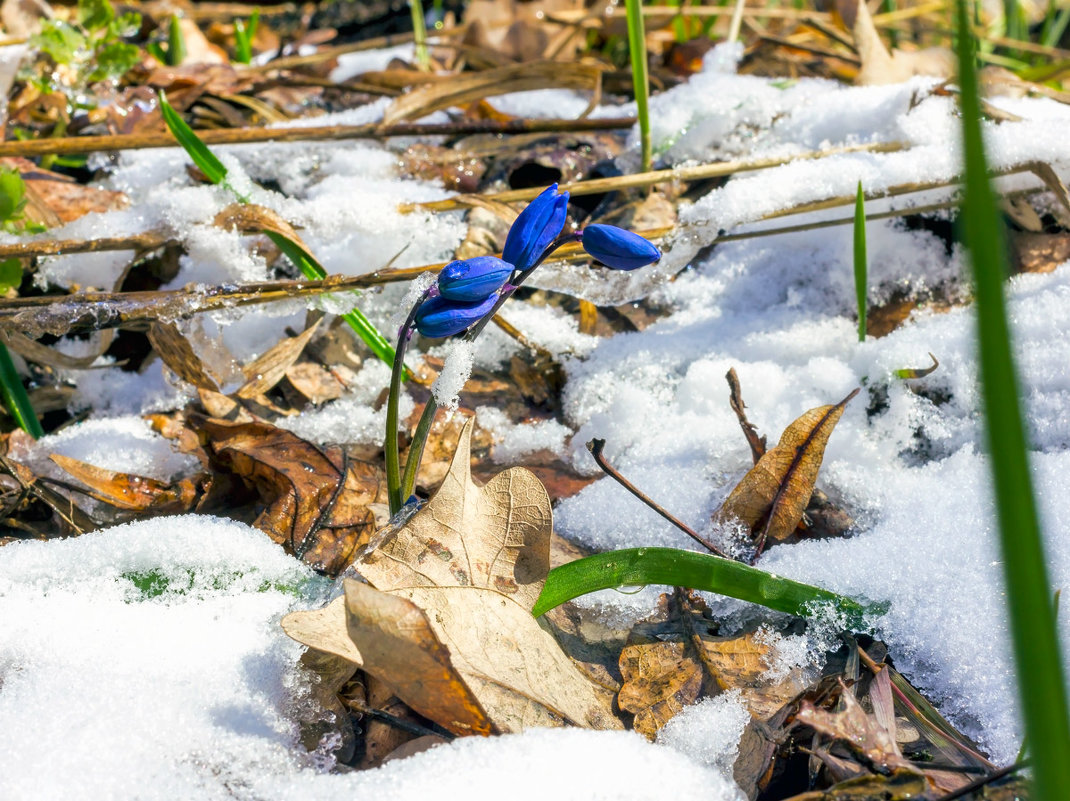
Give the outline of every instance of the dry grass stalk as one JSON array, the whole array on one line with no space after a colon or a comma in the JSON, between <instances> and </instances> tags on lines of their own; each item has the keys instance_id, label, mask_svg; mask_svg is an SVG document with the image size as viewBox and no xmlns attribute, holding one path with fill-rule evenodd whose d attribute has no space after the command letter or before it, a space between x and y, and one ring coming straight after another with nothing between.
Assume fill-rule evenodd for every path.
<instances>
[{"instance_id":1,"label":"dry grass stalk","mask_svg":"<svg viewBox=\"0 0 1070 801\"><path fill-rule=\"evenodd\" d=\"M244 144L269 142L318 141L336 141L361 138L383 138L397 136L459 135L480 133L497 134L512 134L541 132L609 130L631 127L635 118L570 120L560 119L509 120L505 121L480 120L433 124L414 123L317 126L298 128L261 128L257 127L199 130L198 135L206 145ZM46 155L63 155L107 151L175 147L179 146L168 132L143 134L87 136L0 142L0 157L20 157L29 158Z\"/></svg>"}]
</instances>

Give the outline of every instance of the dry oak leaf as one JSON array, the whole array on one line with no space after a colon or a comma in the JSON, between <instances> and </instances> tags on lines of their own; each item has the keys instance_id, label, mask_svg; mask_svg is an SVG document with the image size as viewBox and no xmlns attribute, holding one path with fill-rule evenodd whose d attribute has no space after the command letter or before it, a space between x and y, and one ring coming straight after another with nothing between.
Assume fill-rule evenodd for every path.
<instances>
[{"instance_id":1,"label":"dry oak leaf","mask_svg":"<svg viewBox=\"0 0 1070 801\"><path fill-rule=\"evenodd\" d=\"M797 670L779 678L769 678L766 658L772 648L759 639L754 631L735 637L720 637L701 634L686 640L629 643L621 652L620 667L624 683L618 696L620 708L635 714L633 729L650 738L683 708L696 702L702 697L733 689L739 689L743 703L754 719L765 721L806 687L805 677ZM701 654L695 651L699 643L702 649Z\"/></svg>"},{"instance_id":2,"label":"dry oak leaf","mask_svg":"<svg viewBox=\"0 0 1070 801\"><path fill-rule=\"evenodd\" d=\"M799 523L813 492L827 442L846 405L858 393L857 389L837 404L811 409L797 419L784 431L778 444L767 451L734 489L713 517L715 522L723 524L738 519L750 529L761 549L767 540L780 541L790 536Z\"/></svg>"},{"instance_id":3,"label":"dry oak leaf","mask_svg":"<svg viewBox=\"0 0 1070 801\"><path fill-rule=\"evenodd\" d=\"M288 634L309 646L360 659L365 670L388 685L413 709L456 734L516 732L534 726L579 725L598 729L623 728L609 710L611 696L587 680L530 613L548 574L552 516L548 494L535 476L523 468L508 469L480 488L470 477L472 421L467 422L449 471L436 496L397 530L387 530L354 565L372 586L352 580L345 582L345 598L320 611L292 613L282 620ZM343 612L351 647L339 648L337 627L322 637L307 636L311 630L325 628Z\"/></svg>"},{"instance_id":4,"label":"dry oak leaf","mask_svg":"<svg viewBox=\"0 0 1070 801\"><path fill-rule=\"evenodd\" d=\"M218 468L237 474L257 489L266 507L252 524L317 571L334 576L350 565L360 548L367 543L375 529L375 515L369 505L384 501L385 493L378 469L374 465L348 457L340 446L321 448L287 431L262 422L234 423L191 415L190 423L196 428Z\"/></svg>"}]
</instances>

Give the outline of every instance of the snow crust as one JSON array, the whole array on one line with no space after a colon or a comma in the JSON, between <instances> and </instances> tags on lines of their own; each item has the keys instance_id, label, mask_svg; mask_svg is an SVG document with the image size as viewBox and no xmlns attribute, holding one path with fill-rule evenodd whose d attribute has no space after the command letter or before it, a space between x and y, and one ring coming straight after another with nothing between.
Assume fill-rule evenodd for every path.
<instances>
[{"instance_id":1,"label":"snow crust","mask_svg":"<svg viewBox=\"0 0 1070 801\"><path fill-rule=\"evenodd\" d=\"M297 742L293 710L309 706L308 679L295 667L302 648L283 634L277 620L291 608L316 606L325 599L328 586L259 532L240 523L197 516L178 516L126 525L64 541L22 543L0 549L0 729L14 734L0 753L0 797L14 801L68 797L206 801L225 799L449 798L500 793L519 799L649 799L666 790L722 801L743 801L740 792L720 771L697 764L671 748L653 745L632 733L547 730L500 738L465 738L369 772L332 774L323 754L306 754Z\"/></svg>"}]
</instances>

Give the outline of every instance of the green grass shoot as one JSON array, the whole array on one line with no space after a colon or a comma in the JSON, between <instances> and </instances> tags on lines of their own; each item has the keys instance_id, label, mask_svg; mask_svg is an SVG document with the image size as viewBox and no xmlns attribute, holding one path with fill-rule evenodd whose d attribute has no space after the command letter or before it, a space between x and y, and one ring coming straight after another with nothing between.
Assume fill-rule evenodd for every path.
<instances>
[{"instance_id":1,"label":"green grass shoot","mask_svg":"<svg viewBox=\"0 0 1070 801\"><path fill-rule=\"evenodd\" d=\"M573 598L602 589L655 584L677 586L712 592L761 605L774 610L801 616L813 616L829 609L844 615L846 627L866 629L866 617L882 614L887 608L881 605L867 605L820 588L776 576L742 563L712 555L671 548L650 547L605 552L570 562L551 570L533 612L536 617Z\"/></svg>"},{"instance_id":2,"label":"green grass shoot","mask_svg":"<svg viewBox=\"0 0 1070 801\"><path fill-rule=\"evenodd\" d=\"M184 60L187 54L187 50L179 18L177 15L172 15L170 19L168 35L167 65L176 66L181 64Z\"/></svg>"},{"instance_id":3,"label":"green grass shoot","mask_svg":"<svg viewBox=\"0 0 1070 801\"><path fill-rule=\"evenodd\" d=\"M957 0L958 53L965 166L965 194L962 217L965 241L973 267L982 394L1006 584L1006 592L1025 731L1032 757L1036 801L1063 801L1070 797L1070 716L1052 598L1029 467L1025 431L1004 296L1004 281L1008 272L1004 243L992 188L989 183L982 136L980 96L966 0Z\"/></svg>"},{"instance_id":4,"label":"green grass shoot","mask_svg":"<svg viewBox=\"0 0 1070 801\"><path fill-rule=\"evenodd\" d=\"M858 317L858 342L864 342L866 337L867 319L867 308L868 266L866 240L866 221L864 203L864 195L861 182L859 180L857 189L853 230L853 261Z\"/></svg>"},{"instance_id":5,"label":"green grass shoot","mask_svg":"<svg viewBox=\"0 0 1070 801\"><path fill-rule=\"evenodd\" d=\"M42 438L44 432L33 408L27 393L16 370L7 347L0 342L0 394L6 407L18 425L35 439Z\"/></svg>"},{"instance_id":6,"label":"green grass shoot","mask_svg":"<svg viewBox=\"0 0 1070 801\"><path fill-rule=\"evenodd\" d=\"M163 118L171 133L210 182L227 187L243 204L250 201L228 184L226 168L173 108L161 92L160 101ZM327 272L313 255L298 243L276 232L266 231L265 234L307 278L321 280L327 277ZM355 309L342 316L375 355L388 364L393 364L394 350L387 340L359 310Z\"/></svg>"},{"instance_id":7,"label":"green grass shoot","mask_svg":"<svg viewBox=\"0 0 1070 801\"><path fill-rule=\"evenodd\" d=\"M637 109L637 116L640 132L641 160L641 171L646 172L651 170L652 153L649 112L649 84L647 54L645 38L645 26L643 18L641 0L626 0L629 51L632 70L633 86Z\"/></svg>"},{"instance_id":8,"label":"green grass shoot","mask_svg":"<svg viewBox=\"0 0 1070 801\"><path fill-rule=\"evenodd\" d=\"M260 11L258 7L252 13L247 21L240 19L235 19L234 24L235 48L235 62L247 64L251 62L253 53L252 44L256 34L260 15Z\"/></svg>"},{"instance_id":9,"label":"green grass shoot","mask_svg":"<svg viewBox=\"0 0 1070 801\"><path fill-rule=\"evenodd\" d=\"M425 18L422 0L409 0L410 11L413 28L416 63L422 69L427 70L430 66L430 59L428 50Z\"/></svg>"}]
</instances>

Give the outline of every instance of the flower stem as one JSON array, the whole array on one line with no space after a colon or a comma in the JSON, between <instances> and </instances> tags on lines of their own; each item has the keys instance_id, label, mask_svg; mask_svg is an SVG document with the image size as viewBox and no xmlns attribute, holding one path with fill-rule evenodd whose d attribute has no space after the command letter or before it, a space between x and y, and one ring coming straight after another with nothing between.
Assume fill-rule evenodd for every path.
<instances>
[{"instance_id":1,"label":"flower stem","mask_svg":"<svg viewBox=\"0 0 1070 801\"><path fill-rule=\"evenodd\" d=\"M438 408L438 404L433 394L427 401L412 437L404 473L400 483L399 500L400 509L400 498L409 498L413 493L417 475L429 431ZM577 234L567 233L559 236L546 248L532 267L516 276L501 293L498 300L487 314L471 327L465 335L466 341L472 341L478 336L497 313L500 308L540 265L554 252L565 244L576 240ZM388 487L390 487L390 457L388 449L387 456ZM388 441L390 432L389 411L388 407ZM391 398L394 393L392 383ZM392 514L395 510L392 502Z\"/></svg>"},{"instance_id":2,"label":"flower stem","mask_svg":"<svg viewBox=\"0 0 1070 801\"><path fill-rule=\"evenodd\" d=\"M387 401L386 432L384 443L388 497L391 515L396 514L401 508L403 499L408 497L411 492L403 493L400 472L400 462L398 442L398 427L400 388L404 371L404 357L408 341L412 333L417 312L430 293L430 289L422 293L410 311L405 322L399 330L397 345L392 363L391 380Z\"/></svg>"}]
</instances>

